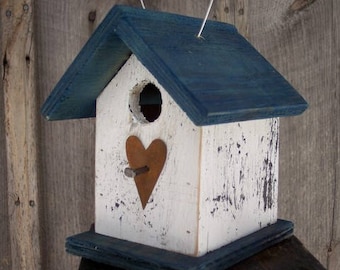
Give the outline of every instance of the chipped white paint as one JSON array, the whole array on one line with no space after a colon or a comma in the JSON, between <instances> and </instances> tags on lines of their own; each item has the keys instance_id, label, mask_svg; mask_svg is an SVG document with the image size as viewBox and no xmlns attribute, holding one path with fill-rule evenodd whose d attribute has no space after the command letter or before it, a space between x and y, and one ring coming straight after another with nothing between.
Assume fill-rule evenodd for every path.
<instances>
[{"instance_id":1,"label":"chipped white paint","mask_svg":"<svg viewBox=\"0 0 340 270\"><path fill-rule=\"evenodd\" d=\"M252 121L207 127L203 127L202 144L200 194L199 250L201 255L208 251L218 248L229 242L236 240L270 224L275 223L277 219L278 155L278 119Z\"/></svg>"},{"instance_id":2,"label":"chipped white paint","mask_svg":"<svg viewBox=\"0 0 340 270\"><path fill-rule=\"evenodd\" d=\"M96 231L102 234L190 255L199 256L242 237L276 221L277 214L278 144L278 119L262 120L202 127L195 126L152 75L135 57L133 55L97 99L96 144ZM161 138L167 145L167 157L163 170L147 205L143 211L134 181L124 175L124 170L128 165L125 150L125 141L131 135L138 136L146 148L154 139ZM152 123L141 123L139 116L134 117L129 108L129 101L135 90L137 85L146 81L153 83L160 89L163 103L160 117Z\"/></svg>"},{"instance_id":3,"label":"chipped white paint","mask_svg":"<svg viewBox=\"0 0 340 270\"><path fill-rule=\"evenodd\" d=\"M194 254L197 247L198 194L200 129L192 123L154 78L133 56L120 71L97 100L96 131L96 232L136 242L189 254ZM158 138L163 140L167 146L167 160L149 201L143 211L134 181L124 175L124 170L128 165L125 150L125 141L131 134L139 137L146 148L153 140ZM160 89L163 103L161 116L154 122L149 124L140 124L133 116L129 109L129 97L134 94L135 86L143 81L149 81L153 83Z\"/></svg>"}]
</instances>

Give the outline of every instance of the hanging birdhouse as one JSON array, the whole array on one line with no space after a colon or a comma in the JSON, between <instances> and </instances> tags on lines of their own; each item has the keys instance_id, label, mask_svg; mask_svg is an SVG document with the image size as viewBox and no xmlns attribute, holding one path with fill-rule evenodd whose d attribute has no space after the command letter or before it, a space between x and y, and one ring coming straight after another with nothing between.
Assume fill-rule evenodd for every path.
<instances>
[{"instance_id":1,"label":"hanging birdhouse","mask_svg":"<svg viewBox=\"0 0 340 270\"><path fill-rule=\"evenodd\" d=\"M279 117L298 115L306 109L307 103L278 72L230 24L208 21L202 37L196 35L202 21L194 18L115 5L61 79L44 105L41 113L49 120L58 120L96 117L95 188L95 230L97 234L182 254L198 257L260 231L277 223L279 127Z\"/></svg>"}]
</instances>

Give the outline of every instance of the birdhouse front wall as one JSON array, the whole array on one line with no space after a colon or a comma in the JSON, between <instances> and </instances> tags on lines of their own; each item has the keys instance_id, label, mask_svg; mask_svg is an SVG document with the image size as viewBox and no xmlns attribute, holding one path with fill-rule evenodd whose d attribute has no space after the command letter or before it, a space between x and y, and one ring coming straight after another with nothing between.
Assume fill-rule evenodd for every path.
<instances>
[{"instance_id":1,"label":"birdhouse front wall","mask_svg":"<svg viewBox=\"0 0 340 270\"><path fill-rule=\"evenodd\" d=\"M199 127L195 126L183 111L149 71L148 71L133 54L97 99L96 126L96 232L101 234L194 256L202 255L276 222L277 216L278 147L278 118ZM126 143L129 136L137 136L146 149L157 139L161 139L166 145L166 160L148 202L143 208L134 179L125 175L123 171L130 166L127 158ZM136 98L141 90L149 82L159 89L162 100L160 116L152 122L145 121L136 104Z\"/></svg>"},{"instance_id":2,"label":"birdhouse front wall","mask_svg":"<svg viewBox=\"0 0 340 270\"><path fill-rule=\"evenodd\" d=\"M196 253L197 248L198 222L198 214L199 170L201 129L193 124L167 93L150 72L149 73L134 55L130 58L97 99L96 126L96 189L95 193L96 207L96 232L106 235L165 249L192 255ZM129 167L126 152L126 143L128 136L137 136L146 148L156 139L160 139L165 142L167 148L166 161L146 207L143 210L134 179L124 175L125 168ZM162 110L158 119L151 123L144 123L140 116L132 112L139 108L134 108L133 101L138 92L139 85L143 86L147 82L153 83L160 90L162 99Z\"/></svg>"}]
</instances>

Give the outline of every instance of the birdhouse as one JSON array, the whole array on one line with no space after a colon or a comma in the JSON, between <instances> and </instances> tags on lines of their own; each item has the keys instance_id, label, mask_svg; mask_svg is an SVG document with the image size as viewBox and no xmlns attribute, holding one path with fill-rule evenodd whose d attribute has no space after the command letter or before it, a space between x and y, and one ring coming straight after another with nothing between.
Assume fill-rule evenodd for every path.
<instances>
[{"instance_id":1,"label":"birdhouse","mask_svg":"<svg viewBox=\"0 0 340 270\"><path fill-rule=\"evenodd\" d=\"M277 219L278 195L279 117L301 114L308 107L305 101L291 86L232 25L208 20L202 37L196 37L203 20L189 17L122 6L115 6L94 33L59 82L43 106L42 113L48 120L57 120L96 117L95 184L95 233L116 239L193 257L199 257L241 240L262 231L282 223ZM279 229L275 234L283 233Z\"/></svg>"}]
</instances>

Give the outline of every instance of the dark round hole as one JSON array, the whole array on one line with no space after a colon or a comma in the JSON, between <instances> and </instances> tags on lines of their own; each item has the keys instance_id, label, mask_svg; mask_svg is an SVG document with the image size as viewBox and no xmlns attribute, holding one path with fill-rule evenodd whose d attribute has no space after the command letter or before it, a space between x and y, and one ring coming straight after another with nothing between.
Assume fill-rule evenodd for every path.
<instances>
[{"instance_id":1,"label":"dark round hole","mask_svg":"<svg viewBox=\"0 0 340 270\"><path fill-rule=\"evenodd\" d=\"M156 120L160 115L161 111L162 100L160 91L159 90L154 84L150 83L148 83L143 89L140 94L139 104L141 111L145 118L148 122L152 122Z\"/></svg>"}]
</instances>

